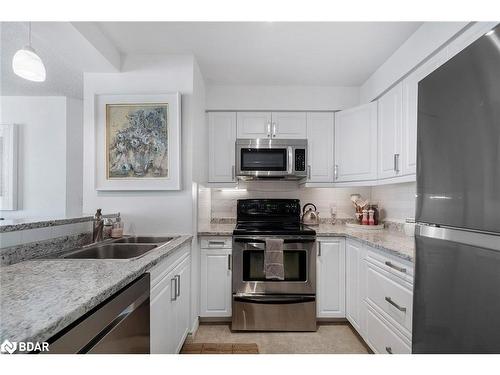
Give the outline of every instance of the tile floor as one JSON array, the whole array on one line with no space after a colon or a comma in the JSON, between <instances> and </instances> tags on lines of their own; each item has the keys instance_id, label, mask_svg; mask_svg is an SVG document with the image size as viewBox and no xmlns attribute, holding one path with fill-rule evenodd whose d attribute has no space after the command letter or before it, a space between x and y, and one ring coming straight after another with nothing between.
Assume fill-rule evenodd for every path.
<instances>
[{"instance_id":1,"label":"tile floor","mask_svg":"<svg viewBox=\"0 0 500 375\"><path fill-rule=\"evenodd\" d=\"M194 337L188 337L186 342L195 343L257 343L260 353L265 354L366 354L368 351L365 345L356 335L348 324L320 325L317 332L231 332L230 328L228 324L201 324Z\"/></svg>"}]
</instances>

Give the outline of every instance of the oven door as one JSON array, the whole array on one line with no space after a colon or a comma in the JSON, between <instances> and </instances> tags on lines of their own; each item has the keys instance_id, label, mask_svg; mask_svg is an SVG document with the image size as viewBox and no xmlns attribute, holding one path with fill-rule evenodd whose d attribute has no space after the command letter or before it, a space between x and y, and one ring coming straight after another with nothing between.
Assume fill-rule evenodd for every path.
<instances>
[{"instance_id":1,"label":"oven door","mask_svg":"<svg viewBox=\"0 0 500 375\"><path fill-rule=\"evenodd\" d=\"M264 273L264 261L265 239L261 237L235 237L233 239L233 294L315 294L316 290L316 243L315 238L296 237L284 238L284 252L283 256L284 266L284 280L267 280Z\"/></svg>"}]
</instances>

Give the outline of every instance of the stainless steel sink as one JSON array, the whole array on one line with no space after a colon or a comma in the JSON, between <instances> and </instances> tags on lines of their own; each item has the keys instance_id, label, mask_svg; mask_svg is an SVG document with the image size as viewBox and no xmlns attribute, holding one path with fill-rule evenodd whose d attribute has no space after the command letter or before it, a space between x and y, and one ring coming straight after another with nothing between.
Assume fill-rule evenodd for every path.
<instances>
[{"instance_id":1,"label":"stainless steel sink","mask_svg":"<svg viewBox=\"0 0 500 375\"><path fill-rule=\"evenodd\" d=\"M80 249L65 254L60 258L71 259L128 259L140 256L157 247L159 245L153 244L132 244L111 243L107 244L97 245Z\"/></svg>"},{"instance_id":2,"label":"stainless steel sink","mask_svg":"<svg viewBox=\"0 0 500 375\"><path fill-rule=\"evenodd\" d=\"M125 237L115 241L112 243L141 243L145 244L160 243L165 243L170 241L174 238L172 237L163 237L143 236L133 236L129 237Z\"/></svg>"}]
</instances>

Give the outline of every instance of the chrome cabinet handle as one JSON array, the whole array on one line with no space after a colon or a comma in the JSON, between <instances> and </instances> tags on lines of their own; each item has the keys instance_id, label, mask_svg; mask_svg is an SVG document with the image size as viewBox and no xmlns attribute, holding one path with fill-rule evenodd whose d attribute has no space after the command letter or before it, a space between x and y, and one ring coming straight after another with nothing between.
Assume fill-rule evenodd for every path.
<instances>
[{"instance_id":1,"label":"chrome cabinet handle","mask_svg":"<svg viewBox=\"0 0 500 375\"><path fill-rule=\"evenodd\" d=\"M385 349L388 354L393 354L392 349L391 347L387 346L386 345Z\"/></svg>"},{"instance_id":2,"label":"chrome cabinet handle","mask_svg":"<svg viewBox=\"0 0 500 375\"><path fill-rule=\"evenodd\" d=\"M231 268L231 254L228 254L228 270L231 270L232 266Z\"/></svg>"},{"instance_id":3,"label":"chrome cabinet handle","mask_svg":"<svg viewBox=\"0 0 500 375\"><path fill-rule=\"evenodd\" d=\"M311 179L311 167L312 166L308 165L307 170L307 178L310 179Z\"/></svg>"},{"instance_id":4,"label":"chrome cabinet handle","mask_svg":"<svg viewBox=\"0 0 500 375\"><path fill-rule=\"evenodd\" d=\"M335 164L334 169L334 179L337 180L338 178L338 164Z\"/></svg>"},{"instance_id":5,"label":"chrome cabinet handle","mask_svg":"<svg viewBox=\"0 0 500 375\"><path fill-rule=\"evenodd\" d=\"M180 296L181 290L181 279L180 275L177 275L175 276L176 280L176 289L177 287L176 295L176 299Z\"/></svg>"},{"instance_id":6,"label":"chrome cabinet handle","mask_svg":"<svg viewBox=\"0 0 500 375\"><path fill-rule=\"evenodd\" d=\"M400 311L402 312L406 312L406 307L402 307L400 306L389 297L386 296L385 299L387 302L396 308Z\"/></svg>"},{"instance_id":7,"label":"chrome cabinet handle","mask_svg":"<svg viewBox=\"0 0 500 375\"><path fill-rule=\"evenodd\" d=\"M407 272L406 268L403 268L395 265L391 262L390 261L386 261L385 264L390 267L400 272L405 273Z\"/></svg>"},{"instance_id":8,"label":"chrome cabinet handle","mask_svg":"<svg viewBox=\"0 0 500 375\"><path fill-rule=\"evenodd\" d=\"M276 137L276 123L274 122L272 122L273 132L273 137Z\"/></svg>"},{"instance_id":9,"label":"chrome cabinet handle","mask_svg":"<svg viewBox=\"0 0 500 375\"><path fill-rule=\"evenodd\" d=\"M394 154L394 171L397 173L399 173L399 159L400 155L397 153L398 154Z\"/></svg>"},{"instance_id":10,"label":"chrome cabinet handle","mask_svg":"<svg viewBox=\"0 0 500 375\"><path fill-rule=\"evenodd\" d=\"M267 123L267 137L270 137L271 135L271 123L269 120Z\"/></svg>"},{"instance_id":11,"label":"chrome cabinet handle","mask_svg":"<svg viewBox=\"0 0 500 375\"><path fill-rule=\"evenodd\" d=\"M235 180L235 165L232 165L232 180Z\"/></svg>"},{"instance_id":12,"label":"chrome cabinet handle","mask_svg":"<svg viewBox=\"0 0 500 375\"><path fill-rule=\"evenodd\" d=\"M208 244L209 247L217 246L217 247L226 245L224 241L209 241Z\"/></svg>"},{"instance_id":13,"label":"chrome cabinet handle","mask_svg":"<svg viewBox=\"0 0 500 375\"><path fill-rule=\"evenodd\" d=\"M177 299L177 281L176 277L175 277L171 279L171 301L176 301ZM172 282L174 282L174 286L172 288ZM173 298L172 296L172 290L174 294Z\"/></svg>"}]
</instances>

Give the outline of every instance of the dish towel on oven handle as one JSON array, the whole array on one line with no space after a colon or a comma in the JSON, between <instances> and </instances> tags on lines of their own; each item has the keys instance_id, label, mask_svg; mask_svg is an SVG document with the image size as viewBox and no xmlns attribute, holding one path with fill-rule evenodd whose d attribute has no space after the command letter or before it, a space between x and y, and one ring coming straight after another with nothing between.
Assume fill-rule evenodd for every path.
<instances>
[{"instance_id":1,"label":"dish towel on oven handle","mask_svg":"<svg viewBox=\"0 0 500 375\"><path fill-rule=\"evenodd\" d=\"M283 248L284 240L280 239L269 238L265 240L266 244L264 254L264 270L265 278L271 280L284 280Z\"/></svg>"}]
</instances>

